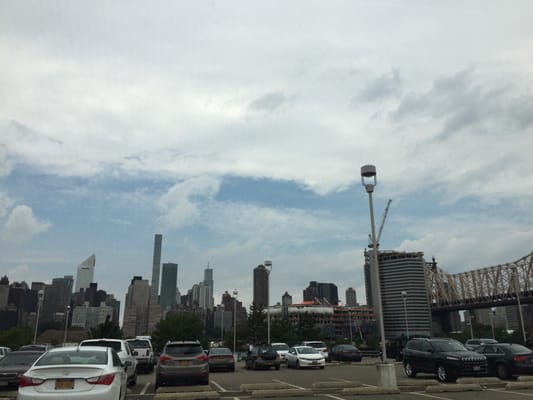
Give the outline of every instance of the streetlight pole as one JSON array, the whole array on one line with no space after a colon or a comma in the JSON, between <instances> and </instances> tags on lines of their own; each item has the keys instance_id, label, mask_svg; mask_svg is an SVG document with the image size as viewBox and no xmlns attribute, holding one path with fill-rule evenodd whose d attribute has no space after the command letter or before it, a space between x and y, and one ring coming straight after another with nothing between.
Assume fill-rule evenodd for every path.
<instances>
[{"instance_id":1,"label":"streetlight pole","mask_svg":"<svg viewBox=\"0 0 533 400\"><path fill-rule=\"evenodd\" d=\"M42 306L44 296L44 292L42 289L38 291L38 297L37 314L36 318L35 331L34 335L33 344L36 344L38 331L38 327L40 315L40 313Z\"/></svg>"},{"instance_id":2,"label":"streetlight pole","mask_svg":"<svg viewBox=\"0 0 533 400\"><path fill-rule=\"evenodd\" d=\"M405 291L401 291L401 295L403 300L404 309L405 323L406 336L406 340L409 340L409 332L408 319L406 302L407 298L407 292Z\"/></svg>"},{"instance_id":3,"label":"streetlight pole","mask_svg":"<svg viewBox=\"0 0 533 400\"><path fill-rule=\"evenodd\" d=\"M70 308L70 304L66 309L66 315L64 333L63 346L65 346L67 338L68 324L69 315L71 307Z\"/></svg>"},{"instance_id":4,"label":"streetlight pole","mask_svg":"<svg viewBox=\"0 0 533 400\"><path fill-rule=\"evenodd\" d=\"M353 344L352 332L352 328L351 313L351 309L348 310L349 322L349 326L350 340L350 344Z\"/></svg>"},{"instance_id":5,"label":"streetlight pole","mask_svg":"<svg viewBox=\"0 0 533 400\"><path fill-rule=\"evenodd\" d=\"M373 165L365 165L361 167L361 181L369 197L369 205L373 254L373 267L375 274L375 288L376 308L378 316L378 321L380 332L382 361L381 364L376 364L378 371L378 384L384 387L397 388L395 369L394 363L386 363L387 356L384 323L380 279L378 246L376 237L374 215L372 194L377 183L376 176L376 167Z\"/></svg>"},{"instance_id":6,"label":"streetlight pole","mask_svg":"<svg viewBox=\"0 0 533 400\"><path fill-rule=\"evenodd\" d=\"M233 291L234 301L234 305L233 330L233 350L235 359L237 360L236 343L236 325L237 327L236 320L236 306L238 293L237 289L234 289Z\"/></svg>"},{"instance_id":7,"label":"streetlight pole","mask_svg":"<svg viewBox=\"0 0 533 400\"><path fill-rule=\"evenodd\" d=\"M272 261L268 260L265 260L264 263L267 273L267 343L270 344L270 301L269 297L270 287L270 273L272 269Z\"/></svg>"},{"instance_id":8,"label":"streetlight pole","mask_svg":"<svg viewBox=\"0 0 533 400\"><path fill-rule=\"evenodd\" d=\"M523 338L523 342L525 346L526 340L526 335L525 331L523 315L522 310L520 299L520 289L518 271L516 266L512 266L511 268L512 272L515 289L515 291L517 299L517 303L520 320L521 328Z\"/></svg>"},{"instance_id":9,"label":"streetlight pole","mask_svg":"<svg viewBox=\"0 0 533 400\"><path fill-rule=\"evenodd\" d=\"M225 342L224 341L224 305L222 305L220 306L221 314L221 343Z\"/></svg>"}]
</instances>

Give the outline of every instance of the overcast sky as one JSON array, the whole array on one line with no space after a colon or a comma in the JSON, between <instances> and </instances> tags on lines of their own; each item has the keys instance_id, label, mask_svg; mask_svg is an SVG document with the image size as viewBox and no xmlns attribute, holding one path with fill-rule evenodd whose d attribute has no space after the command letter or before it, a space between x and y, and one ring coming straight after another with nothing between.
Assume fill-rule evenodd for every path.
<instances>
[{"instance_id":1,"label":"overcast sky","mask_svg":"<svg viewBox=\"0 0 533 400\"><path fill-rule=\"evenodd\" d=\"M428 260L435 257L440 267L451 273L515 261L533 250L533 1L267 1L116 1L0 1L0 273L15 281L46 281L76 272L77 264L96 253L95 281L123 302L128 283L135 274L151 280L154 233L163 233L163 262L179 263L178 285L182 294L202 280L207 263L214 269L216 304L225 290L238 289L245 306L252 302L252 270L266 259L272 260L271 297L274 303L287 291L297 303L311 280L336 283L341 301L348 286L356 288L359 302L365 303L363 257L370 230L368 197L360 181L360 166L376 164L378 184L374 196L378 229L388 198L392 201L381 239L381 249L423 252Z\"/></svg>"}]
</instances>

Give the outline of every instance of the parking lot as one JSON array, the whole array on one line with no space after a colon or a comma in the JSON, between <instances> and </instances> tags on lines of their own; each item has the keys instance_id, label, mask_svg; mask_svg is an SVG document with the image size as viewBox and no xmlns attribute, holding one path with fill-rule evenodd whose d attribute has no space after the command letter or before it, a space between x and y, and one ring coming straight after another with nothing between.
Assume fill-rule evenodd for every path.
<instances>
[{"instance_id":1,"label":"parking lot","mask_svg":"<svg viewBox=\"0 0 533 400\"><path fill-rule=\"evenodd\" d=\"M339 363L328 363L324 370L287 369L284 365L280 370L247 370L240 363L234 372L210 372L210 384L205 386L185 386L163 387L155 394L154 389L154 374L139 374L137 385L128 389L127 400L158 400L215 398L220 399L276 398L280 399L297 397L301 399L370 400L377 399L400 400L414 399L461 400L522 400L533 397L533 381L525 382L521 380L500 381L496 378L459 379L457 384L441 385L432 376L421 374L413 379L405 377L401 363L396 364L398 390L391 393L385 393L377 387L378 378L373 360L366 360L362 363L343 364ZM4 390L0 392L0 398L12 399L16 397L16 391ZM526 385L530 388L518 388L519 385Z\"/></svg>"}]
</instances>

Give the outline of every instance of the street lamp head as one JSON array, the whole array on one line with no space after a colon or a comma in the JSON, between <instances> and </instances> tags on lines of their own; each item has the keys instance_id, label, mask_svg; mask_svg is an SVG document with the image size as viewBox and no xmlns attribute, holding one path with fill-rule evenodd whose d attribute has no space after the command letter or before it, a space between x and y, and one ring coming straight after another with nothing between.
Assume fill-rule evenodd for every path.
<instances>
[{"instance_id":1,"label":"street lamp head","mask_svg":"<svg viewBox=\"0 0 533 400\"><path fill-rule=\"evenodd\" d=\"M373 165L368 164L361 167L361 180L363 185L368 193L371 193L377 183L376 176L376 167Z\"/></svg>"},{"instance_id":2,"label":"street lamp head","mask_svg":"<svg viewBox=\"0 0 533 400\"><path fill-rule=\"evenodd\" d=\"M238 296L238 292L237 289L234 289L233 292L233 296L236 297Z\"/></svg>"},{"instance_id":3,"label":"street lamp head","mask_svg":"<svg viewBox=\"0 0 533 400\"><path fill-rule=\"evenodd\" d=\"M407 292L405 291L401 291L402 298L403 296L404 298L407 297Z\"/></svg>"},{"instance_id":4,"label":"street lamp head","mask_svg":"<svg viewBox=\"0 0 533 400\"><path fill-rule=\"evenodd\" d=\"M272 269L272 261L270 260L265 260L264 263L264 265L268 271L269 273Z\"/></svg>"}]
</instances>

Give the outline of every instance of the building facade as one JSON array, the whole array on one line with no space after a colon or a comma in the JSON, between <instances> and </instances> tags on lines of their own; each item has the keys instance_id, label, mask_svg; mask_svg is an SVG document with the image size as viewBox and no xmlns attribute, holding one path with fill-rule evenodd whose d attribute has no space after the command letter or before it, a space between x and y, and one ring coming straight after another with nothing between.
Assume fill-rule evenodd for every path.
<instances>
[{"instance_id":1,"label":"building facade","mask_svg":"<svg viewBox=\"0 0 533 400\"><path fill-rule=\"evenodd\" d=\"M90 284L94 282L95 257L95 255L93 254L80 264L77 269L75 288L75 292L80 292L81 288L85 290L89 288Z\"/></svg>"},{"instance_id":2,"label":"building facade","mask_svg":"<svg viewBox=\"0 0 533 400\"><path fill-rule=\"evenodd\" d=\"M356 292L352 287L351 287L347 289L345 293L346 299L346 306L351 307L353 307L358 306Z\"/></svg>"},{"instance_id":3,"label":"building facade","mask_svg":"<svg viewBox=\"0 0 533 400\"><path fill-rule=\"evenodd\" d=\"M158 295L159 297L159 286L160 274L161 262L162 240L162 234L155 234L154 241L153 264L152 268L151 289L151 296L153 305L159 303Z\"/></svg>"},{"instance_id":4,"label":"building facade","mask_svg":"<svg viewBox=\"0 0 533 400\"><path fill-rule=\"evenodd\" d=\"M178 274L178 264L172 263L165 263L162 265L161 284L161 291L159 304L160 304L163 314L176 307L176 303L177 276Z\"/></svg>"},{"instance_id":5,"label":"building facade","mask_svg":"<svg viewBox=\"0 0 533 400\"><path fill-rule=\"evenodd\" d=\"M264 265L259 265L254 269L253 274L253 300L254 304L258 307L266 308L269 304L269 273L267 269Z\"/></svg>"}]
</instances>

